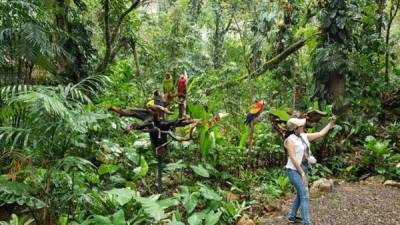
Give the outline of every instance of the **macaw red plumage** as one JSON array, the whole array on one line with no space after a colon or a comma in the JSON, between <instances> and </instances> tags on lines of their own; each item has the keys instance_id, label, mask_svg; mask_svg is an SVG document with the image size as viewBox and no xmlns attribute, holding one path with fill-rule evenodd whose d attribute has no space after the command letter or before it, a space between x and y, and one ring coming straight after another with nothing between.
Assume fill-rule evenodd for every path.
<instances>
[{"instance_id":1,"label":"macaw red plumage","mask_svg":"<svg viewBox=\"0 0 400 225\"><path fill-rule=\"evenodd\" d=\"M182 75L184 74L180 75L178 82L178 97L184 97L186 96L187 86L187 79L186 75Z\"/></svg>"},{"instance_id":2,"label":"macaw red plumage","mask_svg":"<svg viewBox=\"0 0 400 225\"><path fill-rule=\"evenodd\" d=\"M250 111L251 112L247 113L245 122L244 123L248 125L252 121L259 116L261 112L264 108L265 104L263 100L261 100L256 103L256 104L252 106Z\"/></svg>"}]
</instances>

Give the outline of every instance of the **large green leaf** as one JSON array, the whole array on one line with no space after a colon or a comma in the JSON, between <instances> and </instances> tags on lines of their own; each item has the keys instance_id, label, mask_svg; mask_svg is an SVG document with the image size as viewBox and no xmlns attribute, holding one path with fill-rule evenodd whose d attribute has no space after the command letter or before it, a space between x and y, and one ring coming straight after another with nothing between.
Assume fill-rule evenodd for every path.
<instances>
[{"instance_id":1,"label":"large green leaf","mask_svg":"<svg viewBox=\"0 0 400 225\"><path fill-rule=\"evenodd\" d=\"M136 149L144 149L142 150L149 149L151 146L151 144L148 138L145 139L144 137L143 139L139 139L135 141L133 145L135 148Z\"/></svg>"},{"instance_id":2,"label":"large green leaf","mask_svg":"<svg viewBox=\"0 0 400 225\"><path fill-rule=\"evenodd\" d=\"M102 164L98 169L99 176L100 175L102 175L107 173L112 174L116 172L119 168L117 165L107 164Z\"/></svg>"},{"instance_id":3,"label":"large green leaf","mask_svg":"<svg viewBox=\"0 0 400 225\"><path fill-rule=\"evenodd\" d=\"M236 215L236 211L235 206L233 203L234 202L228 202L223 205L223 206L226 211L231 216L229 217L234 217Z\"/></svg>"},{"instance_id":4,"label":"large green leaf","mask_svg":"<svg viewBox=\"0 0 400 225\"><path fill-rule=\"evenodd\" d=\"M164 170L169 172L173 172L173 171L181 169L186 167L186 165L182 162L184 161L180 160L174 163L170 163L165 166Z\"/></svg>"},{"instance_id":5,"label":"large green leaf","mask_svg":"<svg viewBox=\"0 0 400 225\"><path fill-rule=\"evenodd\" d=\"M398 153L396 154L395 154L391 156L389 156L391 157L387 160L392 163L399 162L400 160L400 154Z\"/></svg>"},{"instance_id":6,"label":"large green leaf","mask_svg":"<svg viewBox=\"0 0 400 225\"><path fill-rule=\"evenodd\" d=\"M0 225L28 225L33 224L35 220L26 216L19 217L15 214L12 214L9 222L4 221L0 221Z\"/></svg>"},{"instance_id":7,"label":"large green leaf","mask_svg":"<svg viewBox=\"0 0 400 225\"><path fill-rule=\"evenodd\" d=\"M213 200L220 201L222 200L222 197L213 190L202 184L198 184L200 185L200 192L203 196L205 198L209 200Z\"/></svg>"},{"instance_id":8,"label":"large green leaf","mask_svg":"<svg viewBox=\"0 0 400 225\"><path fill-rule=\"evenodd\" d=\"M373 150L375 154L380 155L381 155L385 154L389 152L388 143L377 142L372 149Z\"/></svg>"},{"instance_id":9,"label":"large green leaf","mask_svg":"<svg viewBox=\"0 0 400 225\"><path fill-rule=\"evenodd\" d=\"M0 180L0 206L2 206L6 204L11 204L26 205L30 207L35 209L39 209L45 207L46 204L41 200L33 196L35 191L31 186L21 183L2 180Z\"/></svg>"},{"instance_id":10,"label":"large green leaf","mask_svg":"<svg viewBox=\"0 0 400 225\"><path fill-rule=\"evenodd\" d=\"M212 118L211 117L206 111L203 106L200 105L188 104L188 110L190 114L193 117L191 118L202 119L205 121L206 121Z\"/></svg>"},{"instance_id":11,"label":"large green leaf","mask_svg":"<svg viewBox=\"0 0 400 225\"><path fill-rule=\"evenodd\" d=\"M208 154L209 149L211 145L211 141L209 137L209 129L204 127L200 128L200 151L203 158L205 158Z\"/></svg>"},{"instance_id":12,"label":"large green leaf","mask_svg":"<svg viewBox=\"0 0 400 225\"><path fill-rule=\"evenodd\" d=\"M157 201L157 199L148 197L148 198L141 197L137 197L136 200L141 203L142 206L145 212L150 216L157 222L161 220L161 219L165 217L164 211L163 209Z\"/></svg>"},{"instance_id":13,"label":"large green leaf","mask_svg":"<svg viewBox=\"0 0 400 225\"><path fill-rule=\"evenodd\" d=\"M198 199L199 193L197 192L193 192L195 193L189 193L188 196L187 194L183 200L183 205L185 208L188 214L192 213L196 207L198 203Z\"/></svg>"},{"instance_id":14,"label":"large green leaf","mask_svg":"<svg viewBox=\"0 0 400 225\"><path fill-rule=\"evenodd\" d=\"M144 157L142 155L140 162L140 166L134 169L134 172L138 175L142 177L143 177L147 174L148 170L148 165Z\"/></svg>"},{"instance_id":15,"label":"large green leaf","mask_svg":"<svg viewBox=\"0 0 400 225\"><path fill-rule=\"evenodd\" d=\"M221 215L222 213L221 211L213 212L215 211L211 211L206 215L205 220L206 218L206 225L213 225L218 223Z\"/></svg>"},{"instance_id":16,"label":"large green leaf","mask_svg":"<svg viewBox=\"0 0 400 225\"><path fill-rule=\"evenodd\" d=\"M110 218L104 216L98 215L94 215L95 224L98 225L111 225L113 224Z\"/></svg>"},{"instance_id":17,"label":"large green leaf","mask_svg":"<svg viewBox=\"0 0 400 225\"><path fill-rule=\"evenodd\" d=\"M284 121L288 121L290 118L290 116L285 110L281 109L277 109L273 111L270 113L276 116L281 120Z\"/></svg>"},{"instance_id":18,"label":"large green leaf","mask_svg":"<svg viewBox=\"0 0 400 225\"><path fill-rule=\"evenodd\" d=\"M191 215L188 219L188 221L189 225L201 225L202 223L203 218L204 220L204 214L200 212L201 213L195 213Z\"/></svg>"},{"instance_id":19,"label":"large green leaf","mask_svg":"<svg viewBox=\"0 0 400 225\"><path fill-rule=\"evenodd\" d=\"M106 191L104 192L115 197L115 199L121 207L122 206L124 205L134 198L138 196L138 194L134 191L130 189L126 188L115 188L117 189L112 189L108 191Z\"/></svg>"},{"instance_id":20,"label":"large green leaf","mask_svg":"<svg viewBox=\"0 0 400 225\"><path fill-rule=\"evenodd\" d=\"M191 193L188 186L182 186L180 187L181 191L179 193L175 194L176 196L176 197L180 198L183 206L188 214L192 213L193 211L196 207L198 203L198 198L200 194L199 192L195 192Z\"/></svg>"},{"instance_id":21,"label":"large green leaf","mask_svg":"<svg viewBox=\"0 0 400 225\"><path fill-rule=\"evenodd\" d=\"M158 204L164 209L165 209L170 207L179 205L181 203L175 198L166 198L168 199L163 199L158 201Z\"/></svg>"},{"instance_id":22,"label":"large green leaf","mask_svg":"<svg viewBox=\"0 0 400 225\"><path fill-rule=\"evenodd\" d=\"M201 165L192 165L190 166L195 173L200 176L208 178L210 175L207 169L206 169Z\"/></svg>"},{"instance_id":23,"label":"large green leaf","mask_svg":"<svg viewBox=\"0 0 400 225\"><path fill-rule=\"evenodd\" d=\"M114 214L112 216L113 225L126 225L125 217L124 212L121 208L119 211L118 211Z\"/></svg>"}]
</instances>

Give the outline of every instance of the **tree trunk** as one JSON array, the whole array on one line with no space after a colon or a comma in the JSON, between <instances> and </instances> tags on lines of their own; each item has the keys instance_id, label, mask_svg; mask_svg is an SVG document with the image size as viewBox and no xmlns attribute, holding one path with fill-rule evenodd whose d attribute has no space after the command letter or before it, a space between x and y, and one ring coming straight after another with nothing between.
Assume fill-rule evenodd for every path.
<instances>
[{"instance_id":1,"label":"tree trunk","mask_svg":"<svg viewBox=\"0 0 400 225\"><path fill-rule=\"evenodd\" d=\"M284 15L283 23L280 28L277 35L275 46L276 52L279 53L283 51L285 47L285 41L284 36L286 32L288 27L291 25L292 21L292 14L294 9L293 5L289 2L285 3L284 3L283 9Z\"/></svg>"},{"instance_id":2,"label":"tree trunk","mask_svg":"<svg viewBox=\"0 0 400 225\"><path fill-rule=\"evenodd\" d=\"M385 63L385 78L386 84L389 84L389 56L390 52L389 48L390 34L391 28L393 21L397 14L400 4L400 0L397 0L395 3L395 0L392 0L389 14L389 19L386 31L385 46L386 44Z\"/></svg>"},{"instance_id":3,"label":"tree trunk","mask_svg":"<svg viewBox=\"0 0 400 225\"><path fill-rule=\"evenodd\" d=\"M213 61L215 70L220 68L222 64L222 59L221 61L222 55L222 42L221 37L222 39L221 32L221 26L222 26L221 22L222 18L221 11L221 7L220 0L215 0L214 12L215 14L215 23L214 40L214 44Z\"/></svg>"},{"instance_id":4,"label":"tree trunk","mask_svg":"<svg viewBox=\"0 0 400 225\"><path fill-rule=\"evenodd\" d=\"M105 44L105 54L100 64L96 70L99 73L104 73L110 64L115 58L122 48L124 46L129 43L132 38L128 37L125 37L120 34L120 29L122 24L124 20L133 10L138 8L143 1L139 0L131 1L131 5L124 11L119 15L116 15L116 20L114 24L110 25L110 0L105 0L103 4L104 20L104 27L103 33ZM111 30L111 27L115 28Z\"/></svg>"},{"instance_id":5,"label":"tree trunk","mask_svg":"<svg viewBox=\"0 0 400 225\"><path fill-rule=\"evenodd\" d=\"M223 63L223 45L225 36L230 27L233 17L231 17L231 18L225 27L224 27L222 14L221 1L219 0L215 0L214 10L215 16L215 28L213 40L213 58L214 68L217 69L221 68Z\"/></svg>"},{"instance_id":6,"label":"tree trunk","mask_svg":"<svg viewBox=\"0 0 400 225\"><path fill-rule=\"evenodd\" d=\"M192 17L191 18L193 22L197 22L197 20L201 12L201 7L203 3L203 1L201 0L190 0L190 12Z\"/></svg>"},{"instance_id":7,"label":"tree trunk","mask_svg":"<svg viewBox=\"0 0 400 225\"><path fill-rule=\"evenodd\" d=\"M329 102L332 102L337 99L337 98L345 95L345 86L346 82L345 75L340 73L335 73L337 74L331 74L329 77L327 89L327 95L325 99Z\"/></svg>"},{"instance_id":8,"label":"tree trunk","mask_svg":"<svg viewBox=\"0 0 400 225\"><path fill-rule=\"evenodd\" d=\"M67 0L56 0L55 3L55 15L54 13L55 23L57 27L57 28L65 32L68 32L67 28L68 26L68 10L69 4ZM68 62L65 56L57 56L57 64L56 62L57 70L57 74L62 75L64 75L68 73ZM63 38L57 35L53 38L56 39L53 41L58 42Z\"/></svg>"},{"instance_id":9,"label":"tree trunk","mask_svg":"<svg viewBox=\"0 0 400 225\"><path fill-rule=\"evenodd\" d=\"M380 38L381 36L383 25L383 16L385 5L386 0L375 0L378 7L376 12L377 16L376 25L376 33L378 33L378 37Z\"/></svg>"}]
</instances>

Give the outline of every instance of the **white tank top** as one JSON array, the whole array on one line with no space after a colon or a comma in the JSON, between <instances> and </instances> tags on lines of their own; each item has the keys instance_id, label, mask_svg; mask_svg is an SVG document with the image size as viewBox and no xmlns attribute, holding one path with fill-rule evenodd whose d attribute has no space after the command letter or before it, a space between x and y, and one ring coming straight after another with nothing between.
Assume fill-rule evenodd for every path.
<instances>
[{"instance_id":1,"label":"white tank top","mask_svg":"<svg viewBox=\"0 0 400 225\"><path fill-rule=\"evenodd\" d=\"M294 134L291 134L286 140L285 138L284 145L286 149L287 140L291 139L294 144L295 156L296 161L301 164L304 153L304 152L306 149L306 147L300 137L299 137ZM296 170L296 168L288 156L288 160L286 165L285 168ZM310 144L308 140L307 135L304 133L302 133L300 134L304 141L308 146L309 150L310 148Z\"/></svg>"}]
</instances>

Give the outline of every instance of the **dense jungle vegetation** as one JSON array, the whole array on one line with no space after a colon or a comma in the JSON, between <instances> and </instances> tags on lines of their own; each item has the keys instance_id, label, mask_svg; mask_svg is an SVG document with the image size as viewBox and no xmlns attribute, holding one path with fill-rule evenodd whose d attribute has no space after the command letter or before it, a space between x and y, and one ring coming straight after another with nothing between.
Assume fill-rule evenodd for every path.
<instances>
[{"instance_id":1,"label":"dense jungle vegetation","mask_svg":"<svg viewBox=\"0 0 400 225\"><path fill-rule=\"evenodd\" d=\"M294 191L283 168L287 160L280 133L273 127L272 115L285 121L292 111L308 112L315 109L337 117L337 123L326 138L313 144L311 148L318 161L309 174L311 182L324 177L355 181L379 174L390 180L400 181L400 19L399 14L400 0L98 0L0 0L0 216L1 224L73 225L108 224L191 224L235 224L245 213L255 221L266 212L276 210L279 199ZM173 97L167 106L159 107L156 91L166 92L166 73L172 76L171 93L175 92L181 73L187 76L187 94ZM263 99L266 106L251 128L243 123L252 104ZM141 114L139 108L156 113L165 122L166 130L157 131L154 127L164 123L147 119L149 114ZM325 115L321 121L310 126L309 132L321 129L330 119ZM163 140L162 146L150 140Z\"/></svg>"}]
</instances>

